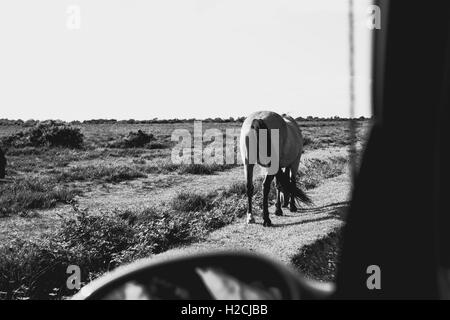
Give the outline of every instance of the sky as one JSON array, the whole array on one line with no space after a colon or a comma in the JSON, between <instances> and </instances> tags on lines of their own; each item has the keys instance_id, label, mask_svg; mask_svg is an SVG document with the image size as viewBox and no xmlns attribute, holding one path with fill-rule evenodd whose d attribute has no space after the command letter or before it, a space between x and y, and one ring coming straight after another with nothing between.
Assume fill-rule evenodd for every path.
<instances>
[{"instance_id":1,"label":"sky","mask_svg":"<svg viewBox=\"0 0 450 320\"><path fill-rule=\"evenodd\" d=\"M245 116L256 110L270 110L295 116L349 116L349 73L348 0L62 0L15 0L0 2L0 118L19 119L59 119L64 120L107 119L224 118ZM368 0L355 0L354 5L355 18L356 68L356 105L355 116L370 116L370 43L371 31L366 27Z\"/></svg>"}]
</instances>

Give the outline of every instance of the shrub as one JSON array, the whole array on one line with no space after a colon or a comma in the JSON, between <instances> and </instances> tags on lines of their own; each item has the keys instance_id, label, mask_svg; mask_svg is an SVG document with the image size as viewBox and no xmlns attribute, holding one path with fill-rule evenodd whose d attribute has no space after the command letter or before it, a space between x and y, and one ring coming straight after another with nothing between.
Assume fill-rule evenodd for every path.
<instances>
[{"instance_id":1,"label":"shrub","mask_svg":"<svg viewBox=\"0 0 450 320\"><path fill-rule=\"evenodd\" d=\"M7 246L0 247L0 285L1 291L6 292L6 299L30 298L43 299L56 298L75 293L68 290L66 286L67 275L66 270L69 265L78 265L82 271L82 283L88 282L99 275L117 266L115 256L124 250L135 245L135 230L128 225L123 219L113 216L89 216L85 214L80 214L74 219L69 219L64 221L58 233L38 240L26 241L19 239L15 239Z\"/></svg>"},{"instance_id":2,"label":"shrub","mask_svg":"<svg viewBox=\"0 0 450 320\"><path fill-rule=\"evenodd\" d=\"M148 134L142 131L143 130L139 130L136 132L129 132L128 136L124 138L117 141L113 142L108 145L111 148L140 148L144 147L153 140L154 140L154 136L152 134Z\"/></svg>"},{"instance_id":3,"label":"shrub","mask_svg":"<svg viewBox=\"0 0 450 320\"><path fill-rule=\"evenodd\" d=\"M45 142L50 144L50 146L54 146L74 148L80 148L83 143L83 134L81 133L79 128L76 128L65 125L61 126L48 126L44 127L44 131L43 138Z\"/></svg>"},{"instance_id":4,"label":"shrub","mask_svg":"<svg viewBox=\"0 0 450 320\"><path fill-rule=\"evenodd\" d=\"M113 261L115 255L126 249L134 244L135 231L126 221L117 216L105 215L95 215L79 214L76 219L72 219L66 220L58 234L59 241L68 249L74 249L79 253L78 255L89 264L89 269L94 272L100 270L110 269L115 266Z\"/></svg>"},{"instance_id":5,"label":"shrub","mask_svg":"<svg viewBox=\"0 0 450 320\"><path fill-rule=\"evenodd\" d=\"M72 127L63 123L52 121L48 122L40 123L29 129L4 138L2 140L5 145L9 147L23 148L24 147L42 147L44 146L57 147L80 148L83 143L83 135L79 128Z\"/></svg>"},{"instance_id":6,"label":"shrub","mask_svg":"<svg viewBox=\"0 0 450 320\"><path fill-rule=\"evenodd\" d=\"M198 233L194 232L195 224L191 214L178 214L168 211L163 212L156 217L150 220L146 220L145 223L140 223L136 225L136 230L137 234L136 245L130 250L134 252L133 256L141 258L152 254L156 254L167 250L174 246L191 241L197 237Z\"/></svg>"}]
</instances>

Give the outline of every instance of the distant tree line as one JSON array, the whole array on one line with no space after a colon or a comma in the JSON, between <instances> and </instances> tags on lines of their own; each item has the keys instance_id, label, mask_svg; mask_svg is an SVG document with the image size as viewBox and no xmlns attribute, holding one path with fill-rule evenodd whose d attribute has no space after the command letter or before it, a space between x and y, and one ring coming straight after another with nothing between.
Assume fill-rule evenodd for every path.
<instances>
[{"instance_id":1,"label":"distant tree line","mask_svg":"<svg viewBox=\"0 0 450 320\"><path fill-rule=\"evenodd\" d=\"M245 117L239 117L235 118L231 117L227 118L221 118L217 117L215 118L197 119L193 118L187 119L180 119L176 118L170 119L161 119L155 118L148 120L140 120L130 119L126 120L106 119L95 119L80 121L72 121L68 123L73 125L92 124L162 124L185 123L194 122L192 121L200 120L204 122L215 123L223 123L244 122ZM30 119L25 121L20 119L16 120L0 119L0 126L13 125L18 125L26 127L31 127L41 123L52 122L67 123L61 120L48 120L42 121ZM324 117L308 116L306 117L300 117L294 118L298 121L347 121L351 119L337 116L329 117ZM361 121L372 119L362 116L354 119Z\"/></svg>"}]
</instances>

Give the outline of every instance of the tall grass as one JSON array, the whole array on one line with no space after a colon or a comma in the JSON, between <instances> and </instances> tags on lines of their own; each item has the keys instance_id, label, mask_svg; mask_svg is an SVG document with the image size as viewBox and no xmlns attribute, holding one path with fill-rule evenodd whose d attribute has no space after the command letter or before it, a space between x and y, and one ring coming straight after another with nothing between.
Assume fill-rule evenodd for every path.
<instances>
[{"instance_id":1,"label":"tall grass","mask_svg":"<svg viewBox=\"0 0 450 320\"><path fill-rule=\"evenodd\" d=\"M145 172L150 173L174 173L183 174L206 175L211 175L215 173L220 171L224 171L237 166L238 165L232 164L204 164L206 163L196 164L193 163L189 164L176 164L168 160L163 161L156 161L150 165L148 165L142 168Z\"/></svg>"},{"instance_id":2,"label":"tall grass","mask_svg":"<svg viewBox=\"0 0 450 320\"><path fill-rule=\"evenodd\" d=\"M341 250L342 240L342 232L340 228L336 228L320 239L309 245L302 247L296 255L292 258L291 262L301 273L310 278L322 281L331 281L335 280Z\"/></svg>"},{"instance_id":3,"label":"tall grass","mask_svg":"<svg viewBox=\"0 0 450 320\"><path fill-rule=\"evenodd\" d=\"M3 298L12 299L27 298L44 299L58 298L75 293L66 289L65 282L67 278L66 269L68 265L75 264L82 269L82 282L86 283L101 274L121 264L164 251L181 244L201 239L209 232L230 223L246 213L246 200L242 197L234 195L229 196L219 195L212 203L209 195L201 195L189 194L189 196L176 196L173 200L192 204L188 212L181 212L172 208L160 209L147 209L140 212L130 211L97 215L91 215L78 209L76 218L65 219L57 233L44 236L37 240L27 240L17 239L0 248L0 292L3 292ZM208 211L204 211L204 204L208 203Z\"/></svg>"},{"instance_id":4,"label":"tall grass","mask_svg":"<svg viewBox=\"0 0 450 320\"><path fill-rule=\"evenodd\" d=\"M114 183L146 177L146 174L131 166L123 165L89 165L85 166L79 166L71 167L67 170L64 170L56 174L55 179L61 182L86 181L98 180L101 181Z\"/></svg>"},{"instance_id":5,"label":"tall grass","mask_svg":"<svg viewBox=\"0 0 450 320\"><path fill-rule=\"evenodd\" d=\"M178 211L187 212L206 211L210 209L216 196L216 192L209 193L205 195L203 194L199 194L188 191L184 191L179 193L172 199L171 204L171 209Z\"/></svg>"},{"instance_id":6,"label":"tall grass","mask_svg":"<svg viewBox=\"0 0 450 320\"><path fill-rule=\"evenodd\" d=\"M307 190L315 188L323 182L324 180L338 176L342 174L346 171L348 167L349 161L348 157L336 156L325 159L309 159L304 162L304 166L300 168L299 172L297 175L297 179L303 186Z\"/></svg>"},{"instance_id":7,"label":"tall grass","mask_svg":"<svg viewBox=\"0 0 450 320\"><path fill-rule=\"evenodd\" d=\"M0 185L0 216L18 213L33 209L48 209L53 207L58 203L70 203L75 196L81 193L80 190L75 189L58 185L54 180L46 178L40 178L37 177L20 180L9 184Z\"/></svg>"}]
</instances>

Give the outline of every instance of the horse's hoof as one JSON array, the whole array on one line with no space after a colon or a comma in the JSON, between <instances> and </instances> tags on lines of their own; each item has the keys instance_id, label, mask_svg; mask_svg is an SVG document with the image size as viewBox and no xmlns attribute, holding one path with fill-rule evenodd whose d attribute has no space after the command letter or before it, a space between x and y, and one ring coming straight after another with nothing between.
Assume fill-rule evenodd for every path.
<instances>
[{"instance_id":1,"label":"horse's hoof","mask_svg":"<svg viewBox=\"0 0 450 320\"><path fill-rule=\"evenodd\" d=\"M255 222L255 220L252 216L251 218L247 218L247 224L254 224Z\"/></svg>"},{"instance_id":2,"label":"horse's hoof","mask_svg":"<svg viewBox=\"0 0 450 320\"><path fill-rule=\"evenodd\" d=\"M263 225L264 227L268 227L272 226L272 223L270 219L266 219L268 220L264 220Z\"/></svg>"},{"instance_id":3,"label":"horse's hoof","mask_svg":"<svg viewBox=\"0 0 450 320\"><path fill-rule=\"evenodd\" d=\"M297 212L297 208L295 206L291 206L290 208L290 212Z\"/></svg>"},{"instance_id":4,"label":"horse's hoof","mask_svg":"<svg viewBox=\"0 0 450 320\"><path fill-rule=\"evenodd\" d=\"M283 214L283 210L282 212L281 208L276 208L275 215L278 216L282 216Z\"/></svg>"}]
</instances>

